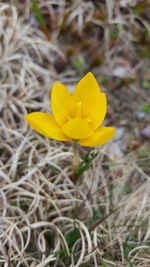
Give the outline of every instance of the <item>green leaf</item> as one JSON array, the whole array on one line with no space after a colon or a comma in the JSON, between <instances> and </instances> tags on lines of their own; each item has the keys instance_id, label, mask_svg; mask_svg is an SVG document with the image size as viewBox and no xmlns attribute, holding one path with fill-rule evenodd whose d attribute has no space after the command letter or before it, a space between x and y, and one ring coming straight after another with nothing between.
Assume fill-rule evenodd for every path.
<instances>
[{"instance_id":1,"label":"green leaf","mask_svg":"<svg viewBox=\"0 0 150 267\"><path fill-rule=\"evenodd\" d=\"M145 44L147 45L142 44L144 45L137 46L137 52L140 58L144 59L148 58L147 59L149 58L150 44Z\"/></svg>"},{"instance_id":2,"label":"green leaf","mask_svg":"<svg viewBox=\"0 0 150 267\"><path fill-rule=\"evenodd\" d=\"M146 89L150 88L150 82L146 80L144 80L143 82L142 80L141 86L145 89Z\"/></svg>"},{"instance_id":3,"label":"green leaf","mask_svg":"<svg viewBox=\"0 0 150 267\"><path fill-rule=\"evenodd\" d=\"M47 245L49 248L50 249L52 250L54 247L54 233L50 231L46 231L44 234L44 235Z\"/></svg>"},{"instance_id":4,"label":"green leaf","mask_svg":"<svg viewBox=\"0 0 150 267\"><path fill-rule=\"evenodd\" d=\"M108 266L103 260L101 263L101 267L108 267Z\"/></svg>"},{"instance_id":5,"label":"green leaf","mask_svg":"<svg viewBox=\"0 0 150 267\"><path fill-rule=\"evenodd\" d=\"M90 155L92 149L90 148L87 152L78 166L74 171L74 174L77 176L81 176L85 171L91 167L92 163L92 162L97 155L98 155L99 151L92 155Z\"/></svg>"},{"instance_id":6,"label":"green leaf","mask_svg":"<svg viewBox=\"0 0 150 267\"><path fill-rule=\"evenodd\" d=\"M110 30L110 37L112 40L116 40L118 36L118 32L116 30L112 30L111 32Z\"/></svg>"},{"instance_id":7,"label":"green leaf","mask_svg":"<svg viewBox=\"0 0 150 267\"><path fill-rule=\"evenodd\" d=\"M149 105L146 104L142 105L142 111L145 111L143 112L149 113L150 111L150 105Z\"/></svg>"},{"instance_id":8,"label":"green leaf","mask_svg":"<svg viewBox=\"0 0 150 267\"><path fill-rule=\"evenodd\" d=\"M106 86L108 83L108 77L101 75L99 79L100 79L100 84L102 84L102 86Z\"/></svg>"},{"instance_id":9,"label":"green leaf","mask_svg":"<svg viewBox=\"0 0 150 267\"><path fill-rule=\"evenodd\" d=\"M119 33L117 25L113 25L110 30L109 36L110 34L110 39L115 40L118 38L118 33Z\"/></svg>"},{"instance_id":10,"label":"green leaf","mask_svg":"<svg viewBox=\"0 0 150 267\"><path fill-rule=\"evenodd\" d=\"M139 15L143 13L146 9L147 8L146 1L141 1L141 2L137 4L137 5L133 7L134 12Z\"/></svg>"},{"instance_id":11,"label":"green leaf","mask_svg":"<svg viewBox=\"0 0 150 267\"><path fill-rule=\"evenodd\" d=\"M49 255L59 255L65 252L66 254L66 250L64 249L59 249L61 250L57 250L49 253Z\"/></svg>"},{"instance_id":12,"label":"green leaf","mask_svg":"<svg viewBox=\"0 0 150 267\"><path fill-rule=\"evenodd\" d=\"M89 155L92 150L92 148L89 148L87 152L83 158L83 161L88 161L88 159Z\"/></svg>"},{"instance_id":13,"label":"green leaf","mask_svg":"<svg viewBox=\"0 0 150 267\"><path fill-rule=\"evenodd\" d=\"M39 24L43 26L44 25L46 25L45 19L44 18L39 7L38 6L37 0L30 0L31 2L32 9L36 18L39 23Z\"/></svg>"},{"instance_id":14,"label":"green leaf","mask_svg":"<svg viewBox=\"0 0 150 267\"><path fill-rule=\"evenodd\" d=\"M72 231L67 234L66 239L68 246L70 249L71 250L76 242L76 241L80 239L80 233L78 229L76 228L75 227Z\"/></svg>"},{"instance_id":15,"label":"green leaf","mask_svg":"<svg viewBox=\"0 0 150 267\"><path fill-rule=\"evenodd\" d=\"M83 58L84 57L79 56L81 57L76 58L74 62L74 66L75 66L78 72L82 73L84 71L85 67L85 62Z\"/></svg>"},{"instance_id":16,"label":"green leaf","mask_svg":"<svg viewBox=\"0 0 150 267\"><path fill-rule=\"evenodd\" d=\"M147 157L147 154L145 150L140 150L138 153L138 157L140 158L144 158Z\"/></svg>"}]
</instances>

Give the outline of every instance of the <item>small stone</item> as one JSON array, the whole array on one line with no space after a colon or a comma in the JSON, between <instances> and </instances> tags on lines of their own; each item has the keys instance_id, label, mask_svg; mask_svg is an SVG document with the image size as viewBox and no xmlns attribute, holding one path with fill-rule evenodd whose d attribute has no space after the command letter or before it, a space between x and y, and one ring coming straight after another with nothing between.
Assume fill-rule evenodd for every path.
<instances>
[{"instance_id":1,"label":"small stone","mask_svg":"<svg viewBox=\"0 0 150 267\"><path fill-rule=\"evenodd\" d=\"M120 158L124 156L124 151L123 153L122 147L120 141L118 142L114 142L107 148L107 152L111 155L116 158Z\"/></svg>"},{"instance_id":2,"label":"small stone","mask_svg":"<svg viewBox=\"0 0 150 267\"><path fill-rule=\"evenodd\" d=\"M123 78L129 75L126 74L128 74L129 68L128 67L120 66L116 68L115 68L112 73L114 75L112 76Z\"/></svg>"},{"instance_id":3,"label":"small stone","mask_svg":"<svg viewBox=\"0 0 150 267\"><path fill-rule=\"evenodd\" d=\"M136 111L136 118L139 120L143 120L145 118L146 114L144 111Z\"/></svg>"},{"instance_id":4,"label":"small stone","mask_svg":"<svg viewBox=\"0 0 150 267\"><path fill-rule=\"evenodd\" d=\"M121 139L124 133L124 128L120 127L121 128L117 128L116 131L114 138L114 140L118 140Z\"/></svg>"},{"instance_id":5,"label":"small stone","mask_svg":"<svg viewBox=\"0 0 150 267\"><path fill-rule=\"evenodd\" d=\"M148 125L141 131L141 135L146 138L150 139L150 125Z\"/></svg>"}]
</instances>

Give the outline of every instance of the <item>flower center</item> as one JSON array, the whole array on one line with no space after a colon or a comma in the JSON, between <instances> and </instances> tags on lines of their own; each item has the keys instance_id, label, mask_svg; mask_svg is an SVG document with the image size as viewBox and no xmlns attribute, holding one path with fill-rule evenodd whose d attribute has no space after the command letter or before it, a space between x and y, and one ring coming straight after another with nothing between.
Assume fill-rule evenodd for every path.
<instances>
[{"instance_id":1,"label":"flower center","mask_svg":"<svg viewBox=\"0 0 150 267\"><path fill-rule=\"evenodd\" d=\"M86 120L89 124L91 122L91 118L89 117L87 117Z\"/></svg>"},{"instance_id":2,"label":"flower center","mask_svg":"<svg viewBox=\"0 0 150 267\"><path fill-rule=\"evenodd\" d=\"M69 121L74 118L77 118L85 120L86 122L90 124L91 122L91 120L90 116L86 117L84 117L84 115L82 113L82 102L80 102L76 103L76 105L75 113L74 117L69 116L67 117L68 121Z\"/></svg>"},{"instance_id":3,"label":"flower center","mask_svg":"<svg viewBox=\"0 0 150 267\"><path fill-rule=\"evenodd\" d=\"M77 118L81 118L82 108L82 102L78 102L76 105L76 110L75 117Z\"/></svg>"},{"instance_id":4,"label":"flower center","mask_svg":"<svg viewBox=\"0 0 150 267\"><path fill-rule=\"evenodd\" d=\"M69 116L67 118L69 122L71 119L71 117Z\"/></svg>"}]
</instances>

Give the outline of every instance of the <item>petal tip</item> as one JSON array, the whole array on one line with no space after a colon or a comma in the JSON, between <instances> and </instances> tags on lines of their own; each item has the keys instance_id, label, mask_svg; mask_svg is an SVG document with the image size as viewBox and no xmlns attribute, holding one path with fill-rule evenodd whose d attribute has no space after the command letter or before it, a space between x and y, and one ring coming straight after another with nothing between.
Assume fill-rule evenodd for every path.
<instances>
[{"instance_id":1,"label":"petal tip","mask_svg":"<svg viewBox=\"0 0 150 267\"><path fill-rule=\"evenodd\" d=\"M116 132L116 128L112 127L112 130L115 135Z\"/></svg>"},{"instance_id":2,"label":"petal tip","mask_svg":"<svg viewBox=\"0 0 150 267\"><path fill-rule=\"evenodd\" d=\"M32 118L32 114L33 115L36 113L41 113L39 112L34 112L24 115L23 116L26 121L27 121Z\"/></svg>"},{"instance_id":3,"label":"petal tip","mask_svg":"<svg viewBox=\"0 0 150 267\"><path fill-rule=\"evenodd\" d=\"M23 118L27 121L29 114L25 114L27 115L23 115Z\"/></svg>"},{"instance_id":4,"label":"petal tip","mask_svg":"<svg viewBox=\"0 0 150 267\"><path fill-rule=\"evenodd\" d=\"M92 72L87 72L89 73L85 74L85 76L90 76L95 78L95 77Z\"/></svg>"}]
</instances>

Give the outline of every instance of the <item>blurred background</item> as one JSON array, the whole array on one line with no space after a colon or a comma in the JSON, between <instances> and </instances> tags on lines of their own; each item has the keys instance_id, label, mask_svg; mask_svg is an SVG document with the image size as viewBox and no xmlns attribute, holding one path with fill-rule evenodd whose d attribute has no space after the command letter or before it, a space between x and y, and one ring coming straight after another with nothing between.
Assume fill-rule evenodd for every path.
<instances>
[{"instance_id":1,"label":"blurred background","mask_svg":"<svg viewBox=\"0 0 150 267\"><path fill-rule=\"evenodd\" d=\"M149 250L150 242L149 218L150 198L150 105L150 8L148 0L30 0L19 1L15 0L0 0L0 134L0 206L1 222L0 261L4 267L25 266L85 266L89 267L96 266L150 266ZM50 112L50 94L53 82L63 82L72 92L75 85L89 70L93 73L107 96L108 108L105 124L116 128L117 132L112 141L100 148L101 153L97 157L77 192L70 180L72 152L70 143L57 142L41 136L32 130L24 120L23 115L36 111ZM70 251L75 246L77 253L70 257L60 253L66 253L65 237ZM79 232L74 230L73 220L76 214L82 234L82 239ZM74 209L78 203L83 205L77 214ZM80 241L86 237L84 249ZM42 227L50 232L45 234ZM78 265L69 265L74 263L78 261ZM96 232L93 239L93 228ZM89 263L80 265L84 261ZM58 252L53 253L54 249Z\"/></svg>"}]
</instances>

